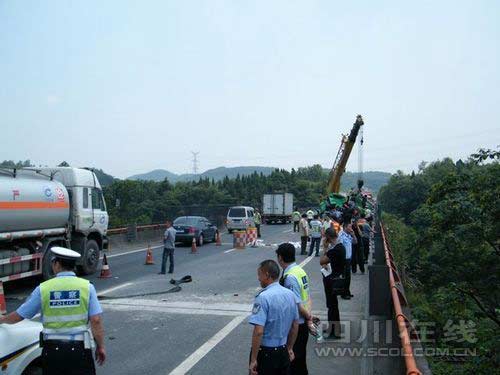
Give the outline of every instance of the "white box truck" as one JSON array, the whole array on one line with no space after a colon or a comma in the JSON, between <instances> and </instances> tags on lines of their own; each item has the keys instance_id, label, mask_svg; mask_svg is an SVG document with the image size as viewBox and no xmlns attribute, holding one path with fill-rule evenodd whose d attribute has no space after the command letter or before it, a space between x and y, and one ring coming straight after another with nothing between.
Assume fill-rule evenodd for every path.
<instances>
[{"instance_id":1,"label":"white box truck","mask_svg":"<svg viewBox=\"0 0 500 375\"><path fill-rule=\"evenodd\" d=\"M289 193L274 193L270 194L263 194L263 206L262 217L263 221L267 224L274 223L286 223L291 222L291 218L293 210L293 194Z\"/></svg>"},{"instance_id":2,"label":"white box truck","mask_svg":"<svg viewBox=\"0 0 500 375\"><path fill-rule=\"evenodd\" d=\"M42 273L45 279L52 276L49 251L52 246L62 246L70 248L82 254L76 265L82 274L90 274L96 271L102 250L108 248L107 232L109 219L104 200L101 186L93 170L68 167L58 167L56 168L34 168L14 169L0 168L0 283Z\"/></svg>"}]
</instances>

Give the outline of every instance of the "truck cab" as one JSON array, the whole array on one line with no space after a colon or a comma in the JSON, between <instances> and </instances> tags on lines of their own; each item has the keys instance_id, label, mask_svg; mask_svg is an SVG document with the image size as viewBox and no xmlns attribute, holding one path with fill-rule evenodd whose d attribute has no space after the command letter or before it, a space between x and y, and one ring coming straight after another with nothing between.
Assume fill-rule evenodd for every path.
<instances>
[{"instance_id":1,"label":"truck cab","mask_svg":"<svg viewBox=\"0 0 500 375\"><path fill-rule=\"evenodd\" d=\"M81 253L82 255L77 265L81 273L88 274L95 272L99 259L101 250L108 249L107 232L109 219L103 195L102 188L97 178L92 170L68 167L52 168L42 169L42 171L53 175L54 180L61 182L66 188L68 192L70 203L70 215L68 224L70 228L70 241L72 249Z\"/></svg>"},{"instance_id":2,"label":"truck cab","mask_svg":"<svg viewBox=\"0 0 500 375\"><path fill-rule=\"evenodd\" d=\"M0 281L8 281L43 273L44 279L52 276L49 251L52 246L68 247L83 255L77 262L78 271L83 274L91 274L97 270L101 251L108 248L107 233L109 219L100 183L92 170L80 168L64 167L46 168L0 169ZM18 256L37 255L37 259L33 258L19 261Z\"/></svg>"}]
</instances>

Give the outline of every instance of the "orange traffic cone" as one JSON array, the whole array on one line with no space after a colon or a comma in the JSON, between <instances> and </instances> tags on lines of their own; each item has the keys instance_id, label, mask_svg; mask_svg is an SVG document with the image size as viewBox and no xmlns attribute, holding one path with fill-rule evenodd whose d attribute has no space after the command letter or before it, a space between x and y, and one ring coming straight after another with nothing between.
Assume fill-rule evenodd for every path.
<instances>
[{"instance_id":1,"label":"orange traffic cone","mask_svg":"<svg viewBox=\"0 0 500 375\"><path fill-rule=\"evenodd\" d=\"M222 245L220 233L217 229L216 238L216 246L220 246Z\"/></svg>"},{"instance_id":2,"label":"orange traffic cone","mask_svg":"<svg viewBox=\"0 0 500 375\"><path fill-rule=\"evenodd\" d=\"M147 253L146 256L145 265L154 265L154 263L152 251L150 245L148 245Z\"/></svg>"},{"instance_id":3,"label":"orange traffic cone","mask_svg":"<svg viewBox=\"0 0 500 375\"><path fill-rule=\"evenodd\" d=\"M101 272L99 278L111 278L112 276L111 272L107 259L106 254L104 254L103 259Z\"/></svg>"},{"instance_id":4,"label":"orange traffic cone","mask_svg":"<svg viewBox=\"0 0 500 375\"><path fill-rule=\"evenodd\" d=\"M197 253L196 239L193 236L192 244L191 253Z\"/></svg>"},{"instance_id":5,"label":"orange traffic cone","mask_svg":"<svg viewBox=\"0 0 500 375\"><path fill-rule=\"evenodd\" d=\"M3 315L7 313L6 307L6 303L4 294L3 283L4 282L0 281L0 315Z\"/></svg>"}]
</instances>

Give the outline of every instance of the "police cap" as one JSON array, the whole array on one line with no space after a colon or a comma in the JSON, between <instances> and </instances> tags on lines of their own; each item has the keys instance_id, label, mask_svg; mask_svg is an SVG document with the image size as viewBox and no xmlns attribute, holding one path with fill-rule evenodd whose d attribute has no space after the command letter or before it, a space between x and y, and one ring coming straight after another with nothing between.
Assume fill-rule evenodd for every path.
<instances>
[{"instance_id":1,"label":"police cap","mask_svg":"<svg viewBox=\"0 0 500 375\"><path fill-rule=\"evenodd\" d=\"M61 247L53 247L52 246L51 251L53 254L52 260L58 259L62 259L70 261L75 261L82 256L77 252L70 249L65 248Z\"/></svg>"}]
</instances>

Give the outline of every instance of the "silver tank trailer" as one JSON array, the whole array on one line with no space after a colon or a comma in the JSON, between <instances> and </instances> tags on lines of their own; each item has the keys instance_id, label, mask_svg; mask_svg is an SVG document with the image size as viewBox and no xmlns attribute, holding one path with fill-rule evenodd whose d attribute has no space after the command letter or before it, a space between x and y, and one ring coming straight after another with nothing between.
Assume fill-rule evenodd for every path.
<instances>
[{"instance_id":1,"label":"silver tank trailer","mask_svg":"<svg viewBox=\"0 0 500 375\"><path fill-rule=\"evenodd\" d=\"M0 233L42 229L61 228L65 227L68 223L70 210L70 205L68 192L64 185L56 181L45 180L39 176L32 177L24 175L20 175L16 177L0 175Z\"/></svg>"}]
</instances>

